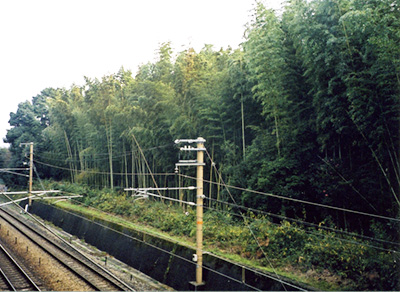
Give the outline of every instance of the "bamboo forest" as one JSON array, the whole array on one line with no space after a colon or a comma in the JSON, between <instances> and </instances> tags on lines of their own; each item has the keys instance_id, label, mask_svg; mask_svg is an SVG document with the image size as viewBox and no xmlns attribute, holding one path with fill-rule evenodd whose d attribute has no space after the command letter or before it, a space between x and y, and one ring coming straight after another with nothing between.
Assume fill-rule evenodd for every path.
<instances>
[{"instance_id":1,"label":"bamboo forest","mask_svg":"<svg viewBox=\"0 0 400 292\"><path fill-rule=\"evenodd\" d=\"M278 272L313 279L309 284L321 290L398 290L400 286L400 150L400 3L393 0L289 0L280 14L259 3L255 4L252 17L242 32L244 39L239 48L218 48L206 43L200 51L190 48L175 52L170 41L160 44L153 62L142 64L135 73L122 67L119 71L100 78L85 77L84 85L73 84L68 88L45 88L10 114L9 129L4 140L10 147L1 149L0 162L4 167L22 167L27 160L27 150L20 143L33 142L35 172L40 179L35 185L43 184L85 195L78 202L133 218L177 236L193 236L192 210L185 206L186 218L179 204L156 199L134 202L123 188L189 186L194 184L195 168L183 167L175 174L175 164L180 159L192 159L193 153L181 153L174 140L205 138L205 239L209 249L222 250L261 267L275 266ZM1 177L9 188L26 188L28 178L6 174ZM162 195L179 199L195 200L191 192L162 192ZM155 219L159 213L175 213L162 220ZM329 283L318 287L318 278Z\"/></svg>"}]
</instances>

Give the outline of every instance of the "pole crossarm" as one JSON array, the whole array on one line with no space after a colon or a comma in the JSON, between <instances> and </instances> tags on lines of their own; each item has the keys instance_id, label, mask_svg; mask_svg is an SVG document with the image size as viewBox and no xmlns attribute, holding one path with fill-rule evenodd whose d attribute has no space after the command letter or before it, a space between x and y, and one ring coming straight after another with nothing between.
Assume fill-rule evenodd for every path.
<instances>
[{"instance_id":1,"label":"pole crossarm","mask_svg":"<svg viewBox=\"0 0 400 292\"><path fill-rule=\"evenodd\" d=\"M123 190L128 191L142 191L165 190L194 190L197 188L194 186L189 186L187 187L168 187L154 188L150 187L148 188L126 188Z\"/></svg>"},{"instance_id":2,"label":"pole crossarm","mask_svg":"<svg viewBox=\"0 0 400 292\"><path fill-rule=\"evenodd\" d=\"M33 198L34 199L45 199L43 200L52 199L60 199L58 200L64 199L79 198L84 196L80 195L72 195L70 196L63 196L47 197L39 197L41 198L37 197Z\"/></svg>"},{"instance_id":3,"label":"pole crossarm","mask_svg":"<svg viewBox=\"0 0 400 292\"><path fill-rule=\"evenodd\" d=\"M181 166L205 166L205 163L193 162L180 162L175 164L176 167Z\"/></svg>"},{"instance_id":4,"label":"pole crossarm","mask_svg":"<svg viewBox=\"0 0 400 292\"><path fill-rule=\"evenodd\" d=\"M26 177L30 178L29 177L29 175L18 173L14 171L6 170L2 169L1 171L0 169L0 172L7 173L8 173L21 176Z\"/></svg>"},{"instance_id":5,"label":"pole crossarm","mask_svg":"<svg viewBox=\"0 0 400 292\"><path fill-rule=\"evenodd\" d=\"M14 200L4 203L0 204L0 207L3 206L16 203L28 199L30 200L35 199L44 199L39 197L45 195L43 194L52 193L58 193L61 191L57 190L52 190L50 191L35 191L31 192L39 195L30 195L30 196ZM29 192L28 191L24 191L20 192L1 192L0 194L5 195L25 194L29 194ZM53 197L51 198L55 198L57 197Z\"/></svg>"},{"instance_id":6,"label":"pole crossarm","mask_svg":"<svg viewBox=\"0 0 400 292\"><path fill-rule=\"evenodd\" d=\"M196 139L177 139L173 142L176 144L185 143L193 144L191 143L204 143L207 141L203 138L200 137Z\"/></svg>"},{"instance_id":7,"label":"pole crossarm","mask_svg":"<svg viewBox=\"0 0 400 292\"><path fill-rule=\"evenodd\" d=\"M184 147L180 147L180 151L206 151L206 148L196 148L189 146L185 145Z\"/></svg>"},{"instance_id":8,"label":"pole crossarm","mask_svg":"<svg viewBox=\"0 0 400 292\"><path fill-rule=\"evenodd\" d=\"M38 194L55 193L59 193L62 191L58 190L46 190L44 191L33 191L30 193L34 194ZM0 194L11 195L27 194L30 192L26 191L14 191L12 192L0 192Z\"/></svg>"},{"instance_id":9,"label":"pole crossarm","mask_svg":"<svg viewBox=\"0 0 400 292\"><path fill-rule=\"evenodd\" d=\"M15 170L13 171L18 170L29 170L29 168L0 168L0 171L12 171Z\"/></svg>"},{"instance_id":10,"label":"pole crossarm","mask_svg":"<svg viewBox=\"0 0 400 292\"><path fill-rule=\"evenodd\" d=\"M178 202L193 206L195 206L197 205L193 202L189 202L172 198L159 195L142 190L131 188L129 189L123 189L126 191L132 191L132 190L137 192L143 194L143 198L144 197L152 196L164 199ZM155 189L157 189L156 187Z\"/></svg>"}]
</instances>

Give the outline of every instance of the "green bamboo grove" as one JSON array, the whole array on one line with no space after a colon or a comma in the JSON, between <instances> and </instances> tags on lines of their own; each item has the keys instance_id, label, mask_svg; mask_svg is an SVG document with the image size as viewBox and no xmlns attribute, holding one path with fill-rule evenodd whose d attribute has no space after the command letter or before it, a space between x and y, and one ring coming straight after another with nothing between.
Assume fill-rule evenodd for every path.
<instances>
[{"instance_id":1,"label":"green bamboo grove","mask_svg":"<svg viewBox=\"0 0 400 292\"><path fill-rule=\"evenodd\" d=\"M269 197L245 189L399 219L400 201L399 134L400 112L400 6L395 0L289 0L283 12L279 15L259 4L255 8L253 19L247 24L244 43L237 49L217 49L208 44L197 53L193 48L174 53L169 42L159 46L157 61L143 65L134 73L124 69L100 79L85 78L85 84L62 88L46 88L31 100L20 104L14 113L10 114L10 126L5 141L10 144L9 166L21 166L25 159L25 150L18 145L23 142L35 142L35 166L40 177L81 183L97 188L110 188L117 191L127 187L154 186L154 180L160 186L191 185L191 178L174 175L174 165L178 161L179 151L173 143L174 139L205 137L208 153L226 184L242 188L229 190L236 201L244 206L311 222L325 221L342 229L359 231L371 235L378 228L383 237L398 240L398 224L340 211ZM204 178L216 183L205 186L207 197L220 201L230 200L215 169L206 166ZM8 185L26 185L25 178L4 175ZM194 169L181 169L186 176L194 176Z\"/></svg>"}]
</instances>

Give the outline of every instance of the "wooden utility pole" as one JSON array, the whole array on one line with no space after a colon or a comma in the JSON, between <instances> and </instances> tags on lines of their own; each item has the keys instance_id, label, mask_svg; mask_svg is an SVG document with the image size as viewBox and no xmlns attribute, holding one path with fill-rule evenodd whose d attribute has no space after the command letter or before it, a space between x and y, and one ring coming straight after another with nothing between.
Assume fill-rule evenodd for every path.
<instances>
[{"instance_id":1,"label":"wooden utility pole","mask_svg":"<svg viewBox=\"0 0 400 292\"><path fill-rule=\"evenodd\" d=\"M196 281L190 283L194 285L196 288L205 284L203 280L203 202L205 197L204 194L203 180L204 164L204 153L205 149L204 144L207 141L204 138L200 137L196 139L181 139L175 140L175 144L186 143L197 143L197 148L185 146L179 149L182 151L197 151L197 160L179 160L179 163L176 163L176 173L178 173L178 166L197 166L196 179L196 214L197 219L196 230L196 254L193 255L193 259L196 263Z\"/></svg>"},{"instance_id":2,"label":"wooden utility pole","mask_svg":"<svg viewBox=\"0 0 400 292\"><path fill-rule=\"evenodd\" d=\"M199 141L197 144L197 164L198 162L197 168L196 183L197 189L196 194L197 192L197 202L196 206L197 222L196 241L197 245L196 253L197 255L196 276L196 285L203 285L202 267L203 261L203 250L202 252L203 246L203 201L204 197L203 188L203 171L204 155L203 150L199 150L204 148L203 142L198 139Z\"/></svg>"},{"instance_id":3,"label":"wooden utility pole","mask_svg":"<svg viewBox=\"0 0 400 292\"><path fill-rule=\"evenodd\" d=\"M33 142L31 142L30 145L30 154L29 171L29 208L32 204L32 197L31 199L32 194L32 190L33 172Z\"/></svg>"},{"instance_id":4,"label":"wooden utility pole","mask_svg":"<svg viewBox=\"0 0 400 292\"><path fill-rule=\"evenodd\" d=\"M32 142L28 143L20 143L20 147L24 145L24 146L28 145L30 146L30 150L29 167L29 186L28 197L29 197L28 201L28 205L31 206L32 204L32 197L31 199L32 193L33 174L33 147L34 143Z\"/></svg>"}]
</instances>

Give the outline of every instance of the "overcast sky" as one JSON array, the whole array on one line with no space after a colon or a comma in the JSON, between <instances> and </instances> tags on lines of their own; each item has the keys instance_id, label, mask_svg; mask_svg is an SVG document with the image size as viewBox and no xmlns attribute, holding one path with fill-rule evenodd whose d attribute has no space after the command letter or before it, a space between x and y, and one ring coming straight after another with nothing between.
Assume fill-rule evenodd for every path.
<instances>
[{"instance_id":1,"label":"overcast sky","mask_svg":"<svg viewBox=\"0 0 400 292\"><path fill-rule=\"evenodd\" d=\"M198 51L206 44L212 44L217 49L230 47L237 48L242 39L245 24L249 21L256 0L36 0L0 0L0 144L4 147L3 140L6 134L10 112L16 112L19 103L31 99L47 87L59 88L64 87L68 88L73 84L81 85L84 81L83 76L97 78L117 72L121 66L135 73L140 65L155 60L156 52L161 43L170 41L175 52L179 52L189 47L193 47ZM279 10L281 0L265 0L266 5Z\"/></svg>"}]
</instances>

